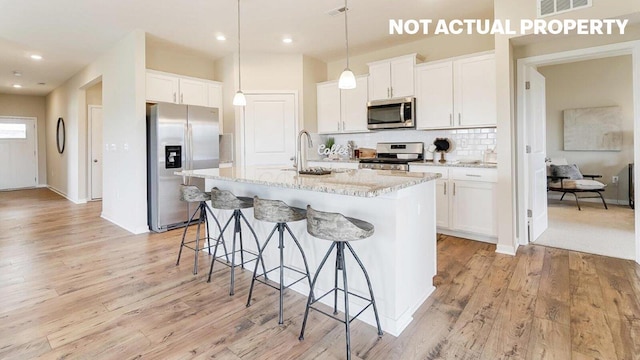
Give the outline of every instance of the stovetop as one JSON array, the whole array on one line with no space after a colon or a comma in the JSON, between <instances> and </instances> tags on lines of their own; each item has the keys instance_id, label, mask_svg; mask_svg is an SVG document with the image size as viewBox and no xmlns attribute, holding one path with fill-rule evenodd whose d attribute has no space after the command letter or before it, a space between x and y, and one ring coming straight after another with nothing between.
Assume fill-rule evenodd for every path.
<instances>
[{"instance_id":1,"label":"stovetop","mask_svg":"<svg viewBox=\"0 0 640 360\"><path fill-rule=\"evenodd\" d=\"M416 161L416 159L410 160L406 159L388 158L383 158L377 157L379 158L361 159L358 161L361 163L378 163L399 164L407 164L412 161Z\"/></svg>"}]
</instances>

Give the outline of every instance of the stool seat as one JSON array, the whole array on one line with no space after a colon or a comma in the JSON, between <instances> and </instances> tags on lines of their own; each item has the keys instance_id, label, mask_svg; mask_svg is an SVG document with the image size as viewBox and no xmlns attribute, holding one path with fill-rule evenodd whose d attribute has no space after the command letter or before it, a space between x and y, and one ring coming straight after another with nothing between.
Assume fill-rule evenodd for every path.
<instances>
[{"instance_id":1,"label":"stool seat","mask_svg":"<svg viewBox=\"0 0 640 360\"><path fill-rule=\"evenodd\" d=\"M216 209L227 210L236 210L249 208L253 207L253 199L249 197L237 197L232 193L228 191L224 190L220 190L216 188L212 188L210 197L211 201L212 207Z\"/></svg>"},{"instance_id":2,"label":"stool seat","mask_svg":"<svg viewBox=\"0 0 640 360\"><path fill-rule=\"evenodd\" d=\"M208 193L201 191L197 186L193 185L181 185L180 190L180 200L191 203L199 202L204 201L208 201L212 198Z\"/></svg>"},{"instance_id":3,"label":"stool seat","mask_svg":"<svg viewBox=\"0 0 640 360\"><path fill-rule=\"evenodd\" d=\"M256 196L253 200L255 206L254 211L254 217L259 220L269 222L280 223L300 221L307 218L306 210L287 205L285 202L279 200L261 199Z\"/></svg>"},{"instance_id":4,"label":"stool seat","mask_svg":"<svg viewBox=\"0 0 640 360\"><path fill-rule=\"evenodd\" d=\"M348 217L338 213L324 212L315 210L307 205L307 231L313 236L321 239L340 242L361 240L372 236L374 232L374 225L365 221Z\"/></svg>"}]
</instances>

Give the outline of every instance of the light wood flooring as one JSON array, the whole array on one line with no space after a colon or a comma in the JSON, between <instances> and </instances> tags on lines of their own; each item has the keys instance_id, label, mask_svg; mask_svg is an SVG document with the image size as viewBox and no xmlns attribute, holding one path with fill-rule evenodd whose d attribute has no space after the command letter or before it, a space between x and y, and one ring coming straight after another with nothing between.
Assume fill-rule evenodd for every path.
<instances>
[{"instance_id":1,"label":"light wood flooring","mask_svg":"<svg viewBox=\"0 0 640 360\"><path fill-rule=\"evenodd\" d=\"M212 283L206 283L208 260L203 253L199 275L191 275L193 259L185 255L179 268L174 265L180 237L179 231L133 236L99 217L101 203L74 205L46 189L0 192L0 359L311 359L344 359L344 332L343 325L312 311L304 342L297 341L306 297L291 291L286 292L285 325L277 326L277 293L267 286L256 286L253 306L245 307L250 274L238 270L236 296L228 296L228 268L220 265ZM357 320L352 323L353 359L640 359L640 268L634 262L538 246L521 247L515 257L497 254L493 245L450 237L441 237L438 246L437 290L414 315L414 320L398 339L388 334L379 339L374 328Z\"/></svg>"}]
</instances>

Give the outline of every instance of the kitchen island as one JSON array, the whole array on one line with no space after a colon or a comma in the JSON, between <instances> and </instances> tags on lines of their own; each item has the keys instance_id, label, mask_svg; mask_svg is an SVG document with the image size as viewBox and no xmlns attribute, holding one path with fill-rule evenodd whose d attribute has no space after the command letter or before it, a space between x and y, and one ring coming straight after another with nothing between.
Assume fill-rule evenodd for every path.
<instances>
[{"instance_id":1,"label":"kitchen island","mask_svg":"<svg viewBox=\"0 0 640 360\"><path fill-rule=\"evenodd\" d=\"M239 196L256 196L284 201L291 206L305 208L308 204L321 211L337 212L372 223L376 229L372 237L351 243L370 275L380 315L383 331L397 337L412 320L413 313L435 289L432 281L436 269L435 180L439 174L367 170L336 171L329 175L299 175L293 169L249 167L245 168L231 168L195 170L176 172L188 181L189 177L205 178L207 191L214 187L230 191ZM316 269L331 242L311 237L306 231L306 222L301 221L288 224L304 248L312 274ZM362 296L368 296L367 285L355 262L347 258L350 291ZM252 209L246 209L245 213L258 235L260 244L264 243L274 224L253 220ZM323 271L317 283L317 293L321 294L333 287L333 271ZM285 262L294 268L304 269L302 260L291 245L285 251ZM268 269L276 266L279 260L277 246L270 246L265 251L264 258ZM365 303L353 295L350 299L351 314L356 314ZM307 297L309 289L308 283L300 281L291 288ZM373 312L370 307L358 319L375 326ZM220 221L224 224L232 212L214 210ZM255 251L253 241L245 241L245 247ZM232 240L233 233L229 230L225 235L226 242ZM332 297L325 297L322 302L333 305ZM277 280L278 276L273 273L269 280ZM258 297L255 302L264 301Z\"/></svg>"}]
</instances>

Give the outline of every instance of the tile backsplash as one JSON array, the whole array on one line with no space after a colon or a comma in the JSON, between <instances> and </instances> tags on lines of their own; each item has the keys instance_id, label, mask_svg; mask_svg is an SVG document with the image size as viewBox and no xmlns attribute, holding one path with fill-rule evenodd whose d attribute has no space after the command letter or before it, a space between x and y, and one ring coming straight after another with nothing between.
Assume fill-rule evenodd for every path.
<instances>
[{"instance_id":1,"label":"tile backsplash","mask_svg":"<svg viewBox=\"0 0 640 360\"><path fill-rule=\"evenodd\" d=\"M419 130L397 130L375 131L364 133L321 135L314 136L314 147L325 142L327 138L333 137L336 144L345 145L351 140L359 147L375 148L377 142L423 142L425 145L425 149L437 138L448 138L453 146L449 153L445 154L445 158L450 161L465 159L482 160L485 150L494 150L496 146L496 128L476 128L474 129ZM316 138L319 142L315 142Z\"/></svg>"}]
</instances>

